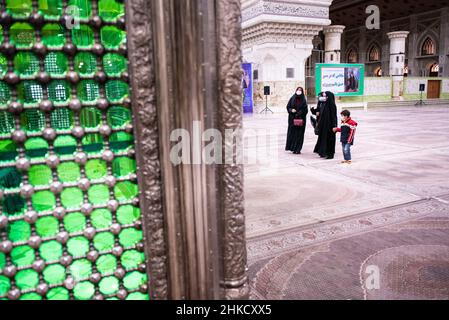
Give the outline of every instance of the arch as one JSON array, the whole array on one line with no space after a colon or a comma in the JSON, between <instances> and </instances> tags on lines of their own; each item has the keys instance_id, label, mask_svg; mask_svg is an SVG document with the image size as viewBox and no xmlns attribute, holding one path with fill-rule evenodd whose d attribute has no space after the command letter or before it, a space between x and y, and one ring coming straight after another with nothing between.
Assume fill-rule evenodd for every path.
<instances>
[{"instance_id":1,"label":"arch","mask_svg":"<svg viewBox=\"0 0 449 320\"><path fill-rule=\"evenodd\" d=\"M376 43L374 43L369 46L368 55L368 61L373 62L377 62L381 61L381 51L380 46Z\"/></svg>"},{"instance_id":2,"label":"arch","mask_svg":"<svg viewBox=\"0 0 449 320\"><path fill-rule=\"evenodd\" d=\"M437 54L439 49L437 40L439 36L435 34L432 30L428 30L428 31L421 35L418 40L417 43L416 51L418 56L425 56L429 54L424 54L423 50L424 48L428 48L432 49L432 44L434 48L434 53L429 55L435 55Z\"/></svg>"},{"instance_id":3,"label":"arch","mask_svg":"<svg viewBox=\"0 0 449 320\"><path fill-rule=\"evenodd\" d=\"M408 77L409 72L409 68L407 64L404 68L404 77Z\"/></svg>"},{"instance_id":4,"label":"arch","mask_svg":"<svg viewBox=\"0 0 449 320\"><path fill-rule=\"evenodd\" d=\"M431 55L435 55L436 53L436 44L434 40L430 37L429 36L425 38L421 47L421 55L424 56Z\"/></svg>"},{"instance_id":5,"label":"arch","mask_svg":"<svg viewBox=\"0 0 449 320\"><path fill-rule=\"evenodd\" d=\"M429 76L432 77L438 77L439 75L439 65L436 61L435 63L431 64L428 70L429 72Z\"/></svg>"},{"instance_id":6,"label":"arch","mask_svg":"<svg viewBox=\"0 0 449 320\"><path fill-rule=\"evenodd\" d=\"M382 77L383 73L382 69L383 68L379 67L375 69L374 72L374 76L377 77Z\"/></svg>"},{"instance_id":7,"label":"arch","mask_svg":"<svg viewBox=\"0 0 449 320\"><path fill-rule=\"evenodd\" d=\"M357 63L358 61L358 54L356 49L352 48L348 50L346 56L346 61L349 63Z\"/></svg>"}]
</instances>

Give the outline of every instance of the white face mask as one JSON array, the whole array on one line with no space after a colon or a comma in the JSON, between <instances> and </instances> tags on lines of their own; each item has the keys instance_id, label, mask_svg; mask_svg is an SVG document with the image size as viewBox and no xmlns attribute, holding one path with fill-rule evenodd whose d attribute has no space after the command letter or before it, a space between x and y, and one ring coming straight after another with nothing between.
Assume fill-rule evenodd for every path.
<instances>
[{"instance_id":1,"label":"white face mask","mask_svg":"<svg viewBox=\"0 0 449 320\"><path fill-rule=\"evenodd\" d=\"M319 97L319 101L322 102L326 102L327 101L327 97Z\"/></svg>"},{"instance_id":2,"label":"white face mask","mask_svg":"<svg viewBox=\"0 0 449 320\"><path fill-rule=\"evenodd\" d=\"M302 91L298 91L295 93L299 96L302 95Z\"/></svg>"}]
</instances>

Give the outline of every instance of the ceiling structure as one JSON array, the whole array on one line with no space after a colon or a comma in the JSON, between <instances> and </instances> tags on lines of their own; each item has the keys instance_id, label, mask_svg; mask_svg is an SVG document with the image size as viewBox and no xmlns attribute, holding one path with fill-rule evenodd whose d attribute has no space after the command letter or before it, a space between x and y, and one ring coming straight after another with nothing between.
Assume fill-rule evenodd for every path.
<instances>
[{"instance_id":1,"label":"ceiling structure","mask_svg":"<svg viewBox=\"0 0 449 320\"><path fill-rule=\"evenodd\" d=\"M330 8L330 17L333 25L344 25L348 28L353 28L365 25L366 18L369 16L366 12L366 8L370 5L377 5L380 9L381 21L390 20L408 16L413 14L422 13L429 11L436 10L444 7L449 6L449 0L367 0L334 0Z\"/></svg>"}]
</instances>

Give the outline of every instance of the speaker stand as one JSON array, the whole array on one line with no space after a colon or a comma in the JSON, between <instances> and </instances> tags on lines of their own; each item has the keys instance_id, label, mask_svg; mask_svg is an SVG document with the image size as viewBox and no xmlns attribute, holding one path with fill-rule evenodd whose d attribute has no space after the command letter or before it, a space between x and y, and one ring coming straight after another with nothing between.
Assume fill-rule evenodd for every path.
<instances>
[{"instance_id":1,"label":"speaker stand","mask_svg":"<svg viewBox=\"0 0 449 320\"><path fill-rule=\"evenodd\" d=\"M423 92L421 91L420 101L419 101L414 105L417 106L422 106L427 104L423 101Z\"/></svg>"},{"instance_id":2,"label":"speaker stand","mask_svg":"<svg viewBox=\"0 0 449 320\"><path fill-rule=\"evenodd\" d=\"M275 113L268 107L268 97L266 94L266 107L259 113L261 114L265 112L265 114L269 114L267 113L270 112L273 114Z\"/></svg>"}]
</instances>

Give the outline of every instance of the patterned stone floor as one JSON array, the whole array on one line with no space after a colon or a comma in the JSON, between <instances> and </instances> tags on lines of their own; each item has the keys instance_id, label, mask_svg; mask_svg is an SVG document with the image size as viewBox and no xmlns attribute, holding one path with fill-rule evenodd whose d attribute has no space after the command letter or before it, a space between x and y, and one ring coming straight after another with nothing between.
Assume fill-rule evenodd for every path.
<instances>
[{"instance_id":1,"label":"patterned stone floor","mask_svg":"<svg viewBox=\"0 0 449 320\"><path fill-rule=\"evenodd\" d=\"M312 153L315 137L309 126L302 156L296 156L283 151L286 119L285 115L253 116L245 118L244 127L253 131L258 136L267 127L277 143L277 155L272 153L270 164L246 164L246 200L248 249L252 294L252 299L449 299L449 129L449 107L426 107L422 108L396 108L353 111L353 116L359 123L354 152L354 165L340 165L341 153L337 148L337 158L333 160L321 160ZM248 153L256 149L255 144L247 143Z\"/></svg>"}]
</instances>

